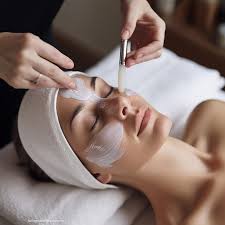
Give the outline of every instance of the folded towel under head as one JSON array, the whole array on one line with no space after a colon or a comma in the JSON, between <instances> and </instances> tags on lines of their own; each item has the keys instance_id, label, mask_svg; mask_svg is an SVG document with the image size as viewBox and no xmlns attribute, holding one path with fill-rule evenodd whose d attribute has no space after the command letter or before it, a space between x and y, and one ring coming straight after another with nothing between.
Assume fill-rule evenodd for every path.
<instances>
[{"instance_id":1,"label":"folded towel under head","mask_svg":"<svg viewBox=\"0 0 225 225\"><path fill-rule=\"evenodd\" d=\"M50 178L58 183L73 185L78 187L99 189L112 188L116 188L116 186L107 184L103 184L93 177L89 171L85 167L76 155L70 146L65 137L59 123L56 106L57 98L59 89L53 88L48 88L44 89L29 90L24 97L21 104L18 117L18 128L21 141L26 151L31 158ZM82 73L78 71L71 71L66 73L70 76L75 76Z\"/></svg>"}]
</instances>

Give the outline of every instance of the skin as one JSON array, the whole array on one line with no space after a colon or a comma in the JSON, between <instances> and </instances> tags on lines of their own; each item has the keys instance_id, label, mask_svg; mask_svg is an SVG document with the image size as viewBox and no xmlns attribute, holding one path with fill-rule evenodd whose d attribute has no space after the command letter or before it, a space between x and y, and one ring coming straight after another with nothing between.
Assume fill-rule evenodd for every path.
<instances>
[{"instance_id":1,"label":"skin","mask_svg":"<svg viewBox=\"0 0 225 225\"><path fill-rule=\"evenodd\" d=\"M179 140L169 136L172 123L168 118L157 111L140 96L127 96L119 94L115 88L112 93L105 99L110 110L102 110L98 108L98 104L89 102L83 102L73 99L68 99L58 96L57 105L58 116L63 131L69 143L76 154L91 173L102 183L117 183L130 186L144 193L151 203L154 211L157 225L202 225L215 224L222 225L225 218L223 211L225 207L225 193L224 189L225 185L224 177L225 157L224 149L225 141L225 122L223 122L223 117L225 109L225 104L221 102L213 100L202 103L193 111L188 121L183 140ZM111 121L117 121L122 123L124 127L124 133L121 147L125 150L125 154L109 168L102 168L97 165L86 160L84 150L89 144L93 136L101 130L101 128ZM136 122L138 117L148 106L151 110L151 117L145 130L139 136L136 126ZM96 94L102 97L107 95L110 91L110 86L99 78L96 81L95 90ZM81 102L85 105L83 110L72 120L74 111ZM84 76L78 76L83 79L88 87L92 88L91 83L91 78ZM95 123L96 115L99 119L94 129L90 132L90 128ZM219 118L215 121L214 117Z\"/></svg>"},{"instance_id":2,"label":"skin","mask_svg":"<svg viewBox=\"0 0 225 225\"><path fill-rule=\"evenodd\" d=\"M74 84L71 78L64 73L60 68L71 69L74 67L73 61L49 44L43 41L37 36L30 33L20 33L0 32L0 78L4 80L11 86L15 88L21 88L32 89L50 87L62 87L73 88ZM33 83L33 81L37 80L38 79L37 85ZM40 74L42 75L38 80Z\"/></svg>"}]
</instances>

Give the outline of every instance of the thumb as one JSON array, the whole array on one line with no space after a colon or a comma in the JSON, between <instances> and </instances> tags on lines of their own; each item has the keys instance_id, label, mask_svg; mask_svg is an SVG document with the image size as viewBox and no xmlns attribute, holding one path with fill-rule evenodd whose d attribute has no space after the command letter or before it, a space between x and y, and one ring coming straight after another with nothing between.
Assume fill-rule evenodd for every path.
<instances>
[{"instance_id":1,"label":"thumb","mask_svg":"<svg viewBox=\"0 0 225 225\"><path fill-rule=\"evenodd\" d=\"M137 12L136 14L135 10L128 10L125 15L123 21L124 19L123 24L121 35L121 37L123 40L128 39L131 37L136 27L137 17Z\"/></svg>"}]
</instances>

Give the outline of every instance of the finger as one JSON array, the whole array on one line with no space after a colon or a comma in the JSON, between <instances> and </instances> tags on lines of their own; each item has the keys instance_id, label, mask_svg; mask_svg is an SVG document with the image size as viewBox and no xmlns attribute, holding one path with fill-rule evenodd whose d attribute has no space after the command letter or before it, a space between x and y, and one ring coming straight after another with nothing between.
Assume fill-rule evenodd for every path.
<instances>
[{"instance_id":1,"label":"finger","mask_svg":"<svg viewBox=\"0 0 225 225\"><path fill-rule=\"evenodd\" d=\"M69 76L58 67L55 65L40 57L38 57L33 63L33 69L42 74L50 78L59 84L67 88L75 88L75 84L72 78Z\"/></svg>"},{"instance_id":2,"label":"finger","mask_svg":"<svg viewBox=\"0 0 225 225\"><path fill-rule=\"evenodd\" d=\"M137 48L138 50L138 45L135 43L131 43L131 51L127 53L126 58L127 59L135 55L136 53Z\"/></svg>"},{"instance_id":3,"label":"finger","mask_svg":"<svg viewBox=\"0 0 225 225\"><path fill-rule=\"evenodd\" d=\"M135 55L136 51L136 50L137 49L133 50L126 54L128 55L126 57L127 59L130 58Z\"/></svg>"},{"instance_id":4,"label":"finger","mask_svg":"<svg viewBox=\"0 0 225 225\"><path fill-rule=\"evenodd\" d=\"M74 64L72 60L68 57L63 54L58 50L56 48L45 42L40 39L38 39L36 47L36 51L39 56L61 67L68 69L72 69L74 66Z\"/></svg>"},{"instance_id":5,"label":"finger","mask_svg":"<svg viewBox=\"0 0 225 225\"><path fill-rule=\"evenodd\" d=\"M59 84L50 78L41 74L42 75L37 77L39 77L36 84L33 85L37 88L62 88L63 86ZM31 81L32 85L34 84Z\"/></svg>"},{"instance_id":6,"label":"finger","mask_svg":"<svg viewBox=\"0 0 225 225\"><path fill-rule=\"evenodd\" d=\"M158 50L162 49L163 45L160 41L153 41L153 42L144 47L134 50L128 53L126 58L128 59L129 58L140 58L144 56L145 55L151 54L158 51Z\"/></svg>"},{"instance_id":7,"label":"finger","mask_svg":"<svg viewBox=\"0 0 225 225\"><path fill-rule=\"evenodd\" d=\"M62 87L62 86L53 80L43 75L36 71L31 68L32 69L27 69L27 73L25 73L19 80L21 89L22 88L30 89L43 88L50 88L54 87L58 88ZM34 83L34 81L37 81L37 83ZM47 83L46 81L47 79Z\"/></svg>"},{"instance_id":8,"label":"finger","mask_svg":"<svg viewBox=\"0 0 225 225\"><path fill-rule=\"evenodd\" d=\"M138 10L136 8L132 7L128 7L123 18L123 25L121 35L121 37L123 40L128 39L131 37L136 27L136 25L138 17Z\"/></svg>"},{"instance_id":9,"label":"finger","mask_svg":"<svg viewBox=\"0 0 225 225\"><path fill-rule=\"evenodd\" d=\"M37 89L37 86L35 84L28 80L23 80L22 83L23 81L23 85L25 89Z\"/></svg>"},{"instance_id":10,"label":"finger","mask_svg":"<svg viewBox=\"0 0 225 225\"><path fill-rule=\"evenodd\" d=\"M153 54L153 53L158 51L163 48L163 44L159 41L153 41L153 42L144 47L141 48L137 50L136 51L134 55L131 57L137 58L135 59L143 57L145 55L149 55Z\"/></svg>"},{"instance_id":11,"label":"finger","mask_svg":"<svg viewBox=\"0 0 225 225\"><path fill-rule=\"evenodd\" d=\"M24 79L20 79L18 80L14 80L9 83L13 88L18 89L35 89L34 83L31 82L31 81Z\"/></svg>"},{"instance_id":12,"label":"finger","mask_svg":"<svg viewBox=\"0 0 225 225\"><path fill-rule=\"evenodd\" d=\"M29 89L30 87L29 83L25 82L27 80L34 80L38 77L33 72L32 68L25 66L27 67L21 67L17 68L15 72L13 70L12 73L8 73L7 76L6 82L14 88L17 89Z\"/></svg>"},{"instance_id":13,"label":"finger","mask_svg":"<svg viewBox=\"0 0 225 225\"><path fill-rule=\"evenodd\" d=\"M155 52L154 53L150 55L144 56L141 58L135 59L131 59L127 60L126 65L129 67L133 66L133 65L141 63L154 59L159 58L161 56L162 52L160 49L159 51Z\"/></svg>"},{"instance_id":14,"label":"finger","mask_svg":"<svg viewBox=\"0 0 225 225\"><path fill-rule=\"evenodd\" d=\"M60 88L56 85L52 85L54 84L50 85L51 84L46 85L43 86L38 84L34 84L34 83L28 80L25 80L21 81L21 87L19 88L27 89L31 89L46 88L50 88L48 87L52 88L50 87L55 88Z\"/></svg>"},{"instance_id":15,"label":"finger","mask_svg":"<svg viewBox=\"0 0 225 225\"><path fill-rule=\"evenodd\" d=\"M156 23L156 26L158 27L157 31L156 29L155 40L159 40L163 45L164 41L166 28L166 25L164 21L160 18L159 17Z\"/></svg>"}]
</instances>

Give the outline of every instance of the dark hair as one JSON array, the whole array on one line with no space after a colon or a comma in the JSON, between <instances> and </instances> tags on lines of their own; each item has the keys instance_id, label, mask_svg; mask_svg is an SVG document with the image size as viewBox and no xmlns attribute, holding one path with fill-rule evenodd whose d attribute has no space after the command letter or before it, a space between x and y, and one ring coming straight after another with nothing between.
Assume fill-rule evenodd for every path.
<instances>
[{"instance_id":1,"label":"dark hair","mask_svg":"<svg viewBox=\"0 0 225 225\"><path fill-rule=\"evenodd\" d=\"M17 165L27 168L28 172L31 176L33 178L39 181L48 182L50 182L48 181L54 182L37 164L33 161L27 153L23 146L19 136L17 124L17 118L14 123L12 135L12 138L15 148L19 161L19 164Z\"/></svg>"}]
</instances>

